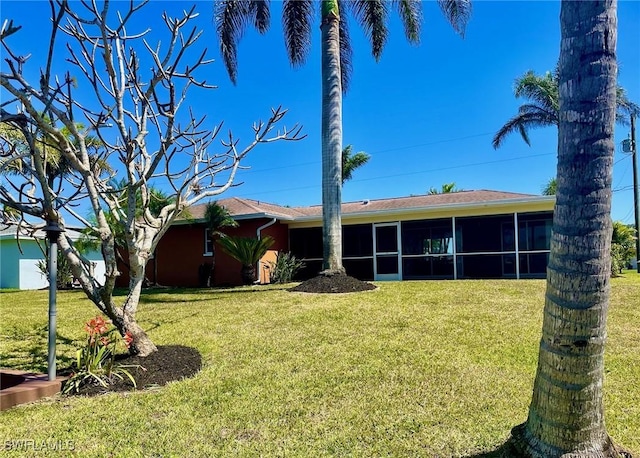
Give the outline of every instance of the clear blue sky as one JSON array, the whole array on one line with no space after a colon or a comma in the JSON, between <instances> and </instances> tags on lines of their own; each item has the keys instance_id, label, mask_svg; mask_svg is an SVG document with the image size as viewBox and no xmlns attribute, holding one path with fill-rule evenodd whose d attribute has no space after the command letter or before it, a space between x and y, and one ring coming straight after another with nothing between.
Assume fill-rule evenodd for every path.
<instances>
[{"instance_id":1,"label":"clear blue sky","mask_svg":"<svg viewBox=\"0 0 640 458\"><path fill-rule=\"evenodd\" d=\"M350 23L354 52L351 90L343 100L344 143L371 154L371 159L343 188L343 201L422 194L445 183L454 182L462 189L490 189L536 194L555 172L557 133L555 128L532 131L530 148L515 134L497 151L491 147L492 136L523 102L513 98L513 79L530 69L540 74L553 69L559 56L559 1L476 1L464 40L457 36L446 22L434 0L423 3L424 21L421 46L409 46L396 16L392 15L389 40L379 64L372 59L369 45L357 23ZM263 37L249 30L239 47L238 86L231 85L220 58L212 21L213 2L198 2L199 24L204 30L202 44L216 61L208 70L207 81L220 87L215 92L193 93L191 102L199 113L207 113L210 125L223 122L238 135L249 138L251 122L268 116L270 107L280 105L289 109L285 124L301 123L308 137L301 142L266 145L255 149L244 164L252 168L239 174L242 184L221 197L238 196L293 206L321 203L320 126L320 25L315 25L312 47L306 66L292 70L285 55L280 18L281 3L272 1L272 29ZM618 5L618 41L619 81L633 101L640 102L640 1L620 1ZM33 52L32 63L41 55L36 47L45 47L48 7L45 1L2 1L0 13L2 20L10 18L25 28L14 41L25 52ZM633 223L632 159L618 150L615 157L613 219ZM176 13L193 2L170 2L153 0L139 17L141 28L148 26L158 31L162 9ZM629 127L616 126L616 144L627 138Z\"/></svg>"}]
</instances>

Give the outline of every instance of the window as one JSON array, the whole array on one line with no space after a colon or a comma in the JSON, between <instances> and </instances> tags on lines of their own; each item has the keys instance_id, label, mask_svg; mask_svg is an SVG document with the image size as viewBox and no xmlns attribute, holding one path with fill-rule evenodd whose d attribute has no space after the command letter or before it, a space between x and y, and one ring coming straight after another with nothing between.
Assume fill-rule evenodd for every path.
<instances>
[{"instance_id":1,"label":"window","mask_svg":"<svg viewBox=\"0 0 640 458\"><path fill-rule=\"evenodd\" d=\"M470 253L493 252L498 253L504 251L511 251L515 249L513 237L514 229L514 219L512 214L507 215L456 218L456 248L457 253Z\"/></svg>"},{"instance_id":2,"label":"window","mask_svg":"<svg viewBox=\"0 0 640 458\"><path fill-rule=\"evenodd\" d=\"M343 257L347 258L364 257L371 257L373 254L373 245L372 224L361 224L359 225L347 225L343 226L342 240L343 244Z\"/></svg>"},{"instance_id":3,"label":"window","mask_svg":"<svg viewBox=\"0 0 640 458\"><path fill-rule=\"evenodd\" d=\"M409 280L442 278L445 279L449 278L452 279L454 275L453 262L453 256L431 256L415 257L403 257L403 278Z\"/></svg>"},{"instance_id":4,"label":"window","mask_svg":"<svg viewBox=\"0 0 640 458\"><path fill-rule=\"evenodd\" d=\"M206 256L212 256L214 251L213 241L211 237L211 233L209 228L205 228L204 235L204 253L202 253Z\"/></svg>"},{"instance_id":5,"label":"window","mask_svg":"<svg viewBox=\"0 0 640 458\"><path fill-rule=\"evenodd\" d=\"M290 237L290 250L298 259L322 259L323 255L322 228L320 227L314 227L312 228L306 228L292 229L289 231Z\"/></svg>"},{"instance_id":6,"label":"window","mask_svg":"<svg viewBox=\"0 0 640 458\"><path fill-rule=\"evenodd\" d=\"M402 255L408 255L439 254L453 254L452 228L451 219L446 220L429 220L405 222L402 223Z\"/></svg>"},{"instance_id":7,"label":"window","mask_svg":"<svg viewBox=\"0 0 640 458\"><path fill-rule=\"evenodd\" d=\"M519 247L520 251L529 251L548 250L550 249L550 245L552 222L551 220L532 220L519 223Z\"/></svg>"}]
</instances>

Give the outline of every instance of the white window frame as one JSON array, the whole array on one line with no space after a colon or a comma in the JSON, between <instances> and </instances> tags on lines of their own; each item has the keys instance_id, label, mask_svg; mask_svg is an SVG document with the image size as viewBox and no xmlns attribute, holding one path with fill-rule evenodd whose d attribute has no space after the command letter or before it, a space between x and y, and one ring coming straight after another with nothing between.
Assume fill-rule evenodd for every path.
<instances>
[{"instance_id":1,"label":"white window frame","mask_svg":"<svg viewBox=\"0 0 640 458\"><path fill-rule=\"evenodd\" d=\"M209 228L205 228L204 233L204 243L203 256L207 256L209 257L213 256L213 243L214 243L210 236L210 230ZM208 251L208 248L211 248L211 251Z\"/></svg>"}]
</instances>

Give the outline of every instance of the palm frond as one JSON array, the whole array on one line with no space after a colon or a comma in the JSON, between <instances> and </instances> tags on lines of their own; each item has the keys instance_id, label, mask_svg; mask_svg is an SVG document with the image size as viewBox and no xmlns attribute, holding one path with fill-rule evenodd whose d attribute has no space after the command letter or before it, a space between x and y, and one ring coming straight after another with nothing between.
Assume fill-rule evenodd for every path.
<instances>
[{"instance_id":1,"label":"palm frond","mask_svg":"<svg viewBox=\"0 0 640 458\"><path fill-rule=\"evenodd\" d=\"M250 13L253 20L254 25L256 29L259 33L263 34L269 29L270 25L270 9L269 0L253 0L250 4Z\"/></svg>"},{"instance_id":2,"label":"palm frond","mask_svg":"<svg viewBox=\"0 0 640 458\"><path fill-rule=\"evenodd\" d=\"M405 35L408 41L413 44L419 44L422 21L422 0L395 0L394 3L397 9L404 27Z\"/></svg>"},{"instance_id":3,"label":"palm frond","mask_svg":"<svg viewBox=\"0 0 640 458\"><path fill-rule=\"evenodd\" d=\"M312 0L285 0L283 7L282 18L285 43L290 62L295 67L299 66L305 63L307 57L311 46L311 36L312 30L311 26L314 12L314 6Z\"/></svg>"},{"instance_id":4,"label":"palm frond","mask_svg":"<svg viewBox=\"0 0 640 458\"><path fill-rule=\"evenodd\" d=\"M250 2L234 0L222 0L214 2L214 19L216 26L216 30L220 43L220 50L226 69L233 84L237 83L237 46L245 30L250 12Z\"/></svg>"},{"instance_id":5,"label":"palm frond","mask_svg":"<svg viewBox=\"0 0 640 458\"><path fill-rule=\"evenodd\" d=\"M388 33L387 25L388 7L386 0L355 0L352 6L353 14L364 30L365 34L371 43L372 49L372 54L377 61L381 58L382 52L387 41Z\"/></svg>"},{"instance_id":6,"label":"palm frond","mask_svg":"<svg viewBox=\"0 0 640 458\"><path fill-rule=\"evenodd\" d=\"M472 11L472 5L471 0L438 0L439 5L446 18L458 34L464 37L467 22L470 18Z\"/></svg>"},{"instance_id":7,"label":"palm frond","mask_svg":"<svg viewBox=\"0 0 640 458\"><path fill-rule=\"evenodd\" d=\"M269 236L265 236L259 239L248 237L237 237L223 236L218 241L223 250L243 265L251 265L255 264L265 255L267 251L274 243L274 239Z\"/></svg>"},{"instance_id":8,"label":"palm frond","mask_svg":"<svg viewBox=\"0 0 640 458\"><path fill-rule=\"evenodd\" d=\"M616 121L622 125L628 126L630 122L630 117L632 114L636 115L640 114L640 106L629 100L626 91L622 86L618 86L616 90Z\"/></svg>"},{"instance_id":9,"label":"palm frond","mask_svg":"<svg viewBox=\"0 0 640 458\"><path fill-rule=\"evenodd\" d=\"M514 87L514 95L518 98L522 97L528 99L545 108L545 110L559 112L559 84L556 73L547 72L544 76L538 76L532 71L528 71L523 75L516 79Z\"/></svg>"},{"instance_id":10,"label":"palm frond","mask_svg":"<svg viewBox=\"0 0 640 458\"><path fill-rule=\"evenodd\" d=\"M354 171L362 166L368 162L371 156L362 151L356 153L352 155L352 145L347 145L342 152L342 183L343 183L351 179Z\"/></svg>"},{"instance_id":11,"label":"palm frond","mask_svg":"<svg viewBox=\"0 0 640 458\"><path fill-rule=\"evenodd\" d=\"M529 111L520 112L506 123L501 128L495 135L492 142L494 149L499 148L507 136L514 132L519 132L526 143L530 146L530 143L527 132L532 128L546 127L552 125L556 125L557 121L551 120L546 111L535 111L532 109ZM531 104L527 107L533 107Z\"/></svg>"},{"instance_id":12,"label":"palm frond","mask_svg":"<svg viewBox=\"0 0 640 458\"><path fill-rule=\"evenodd\" d=\"M346 10L348 3L343 0L338 0L338 9L340 13L339 31L340 37L340 55L341 77L341 85L343 94L347 93L349 87L351 74L352 74L352 48L349 33L348 20Z\"/></svg>"},{"instance_id":13,"label":"palm frond","mask_svg":"<svg viewBox=\"0 0 640 458\"><path fill-rule=\"evenodd\" d=\"M204 216L207 228L210 230L211 234L219 235L221 234L220 230L225 227L237 227L238 223L233 218L228 210L215 201L207 204Z\"/></svg>"},{"instance_id":14,"label":"palm frond","mask_svg":"<svg viewBox=\"0 0 640 458\"><path fill-rule=\"evenodd\" d=\"M538 117L545 122L545 126L548 125L557 125L559 122L559 115L558 111L552 110L547 109L546 107L527 103L529 104L524 104L519 107L518 113L522 115L531 115L535 117Z\"/></svg>"}]
</instances>

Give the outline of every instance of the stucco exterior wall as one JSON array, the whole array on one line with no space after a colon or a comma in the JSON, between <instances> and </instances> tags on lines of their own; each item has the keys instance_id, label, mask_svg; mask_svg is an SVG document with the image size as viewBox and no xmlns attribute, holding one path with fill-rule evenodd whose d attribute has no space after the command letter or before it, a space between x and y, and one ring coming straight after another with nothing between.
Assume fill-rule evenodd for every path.
<instances>
[{"instance_id":1,"label":"stucco exterior wall","mask_svg":"<svg viewBox=\"0 0 640 458\"><path fill-rule=\"evenodd\" d=\"M196 287L201 286L199 272L200 266L204 264L215 264L212 277L214 286L235 285L241 285L240 263L228 255L216 244L214 249L215 255L205 254L205 224L194 224L176 225L171 227L159 242L154 257L147 265L147 278L165 286ZM286 251L288 246L288 230L287 225L278 222L262 230L261 236L269 235L276 241L270 250L281 250ZM262 218L260 219L239 221L239 228L227 228L223 231L229 236L256 237L256 230L272 220ZM120 286L125 286L128 281L128 274L126 268L121 268L122 274L117 281Z\"/></svg>"}]
</instances>

